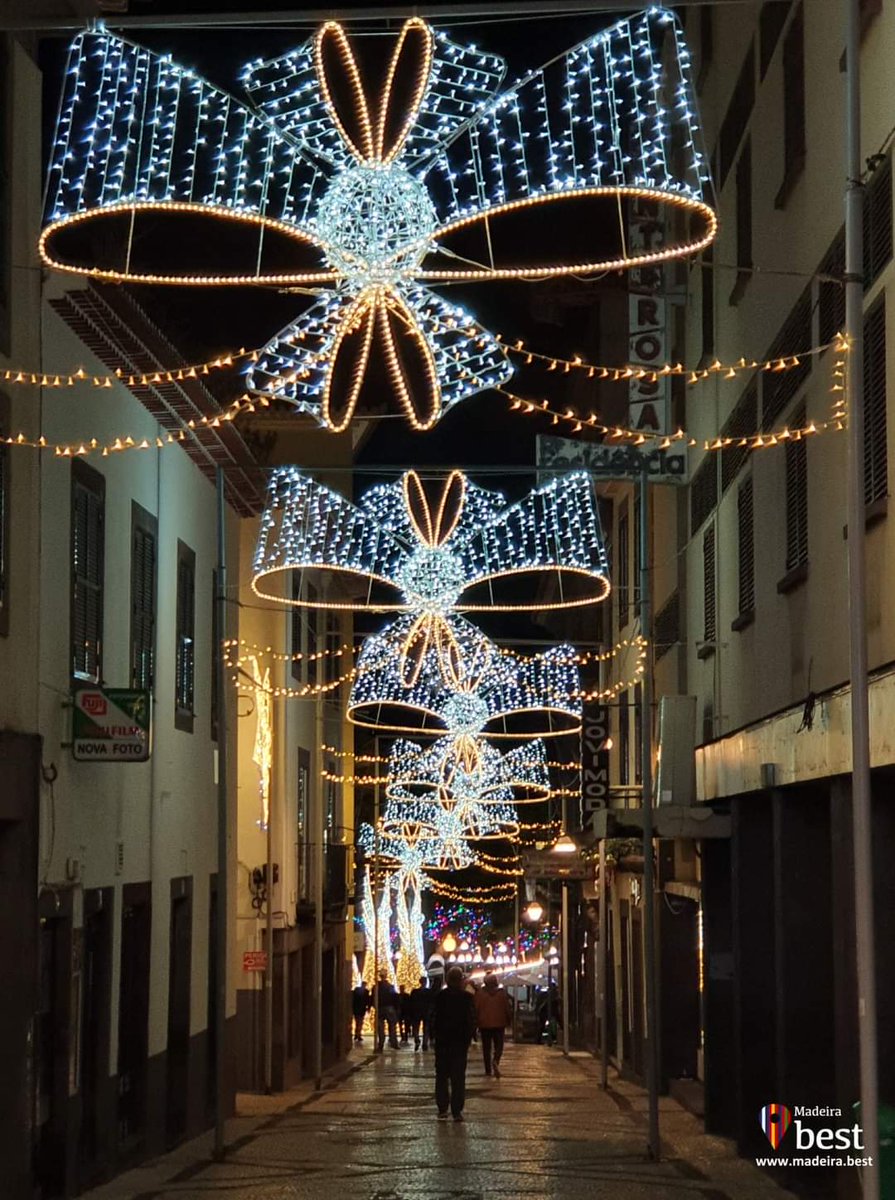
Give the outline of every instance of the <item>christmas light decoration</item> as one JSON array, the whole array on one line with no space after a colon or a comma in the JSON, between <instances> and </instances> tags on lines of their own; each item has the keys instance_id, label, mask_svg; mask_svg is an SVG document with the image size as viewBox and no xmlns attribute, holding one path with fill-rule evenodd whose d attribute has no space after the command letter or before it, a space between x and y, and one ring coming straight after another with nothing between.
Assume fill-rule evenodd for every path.
<instances>
[{"instance_id":1,"label":"christmas light decoration","mask_svg":"<svg viewBox=\"0 0 895 1200\"><path fill-rule=\"evenodd\" d=\"M412 676L406 675L407 645L416 618L400 617L385 630L366 639L359 657L346 713L352 724L400 733L443 732L473 735L483 733L489 738L526 737L553 737L580 729L579 683L573 647L559 645L540 655L521 660L507 652L501 654L487 638L460 616L442 618L451 635L451 654L429 644L415 661Z\"/></svg>"},{"instance_id":2,"label":"christmas light decoration","mask_svg":"<svg viewBox=\"0 0 895 1200\"><path fill-rule=\"evenodd\" d=\"M268 828L270 812L270 783L272 764L273 723L272 700L269 690L270 684L270 673L267 667L262 675L257 658L252 658L252 676L255 684L254 693L256 720L256 729L253 750L253 761L258 768L261 805L261 817L257 824L264 830Z\"/></svg>"},{"instance_id":3,"label":"christmas light decoration","mask_svg":"<svg viewBox=\"0 0 895 1200\"><path fill-rule=\"evenodd\" d=\"M577 606L602 600L609 590L608 569L593 484L586 472L573 472L552 480L511 506L501 494L478 487L454 470L428 490L417 471L408 472L397 482L374 487L356 505L290 466L273 471L254 560L253 590L263 598L283 600L270 589L269 579L286 571L337 572L356 584L357 600L314 600L315 607L414 612L422 617L409 639L413 642L436 639L444 633L438 619L452 612L529 611ZM536 593L546 572L557 581L558 599L548 601ZM372 584L388 585L395 598L381 603L370 598ZM493 595L494 584L511 581L512 595L503 601ZM294 604L308 606L304 591Z\"/></svg>"},{"instance_id":4,"label":"christmas light decoration","mask_svg":"<svg viewBox=\"0 0 895 1200\"><path fill-rule=\"evenodd\" d=\"M39 243L45 263L107 280L148 283L313 285L323 292L306 312L271 341L248 371L249 389L290 402L331 429L344 429L352 419L376 340L393 389L413 425L429 429L453 403L508 378L512 368L498 343L463 310L433 294L424 284L465 280L539 278L644 265L698 250L713 240L717 219L703 197L709 174L700 151L687 48L672 12L652 8L603 30L497 96L506 69L501 58L456 43L415 18L406 22L397 40L378 105L370 101L346 35L339 25L328 21L305 46L275 59L250 63L243 75L251 109L172 61L100 30L78 35L70 50L49 173L47 223ZM494 260L490 225L505 215L556 203L585 206L597 199L619 206L618 247L606 252L533 263ZM259 235L255 267L146 266L134 261L135 222L146 211L156 216L212 216ZM629 251L621 222L621 200L641 196L690 214L681 242ZM125 251L117 263L65 257L58 247L64 230L116 216L129 219ZM314 262L289 270L269 270L264 263L264 234L280 234ZM489 262L461 261L444 241L459 229L487 226ZM426 387L412 389L405 359L414 358Z\"/></svg>"},{"instance_id":5,"label":"christmas light decoration","mask_svg":"<svg viewBox=\"0 0 895 1200\"><path fill-rule=\"evenodd\" d=\"M386 796L404 801L419 799L454 804L471 800L483 805L492 803L513 804L544 801L550 796L551 790L544 742L535 738L503 755L480 737L463 734L439 739L426 747L402 738L394 743L389 762Z\"/></svg>"}]
</instances>

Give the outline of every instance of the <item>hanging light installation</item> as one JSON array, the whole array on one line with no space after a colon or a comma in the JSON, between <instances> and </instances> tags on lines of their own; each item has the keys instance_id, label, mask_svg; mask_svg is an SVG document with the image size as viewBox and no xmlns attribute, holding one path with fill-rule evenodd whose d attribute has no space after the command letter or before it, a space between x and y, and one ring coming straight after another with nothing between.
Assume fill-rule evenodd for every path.
<instances>
[{"instance_id":1,"label":"hanging light installation","mask_svg":"<svg viewBox=\"0 0 895 1200\"><path fill-rule=\"evenodd\" d=\"M253 588L260 597L282 600L272 589L272 578L287 571L338 572L356 592L355 599L314 601L319 607L420 614L428 628L449 612L540 611L590 604L604 599L609 589L608 567L593 482L585 472L572 472L552 480L512 505L499 493L478 487L457 470L427 484L416 471L407 472L399 481L370 489L357 505L290 466L273 470L254 560ZM537 592L548 575L556 583L557 597L550 600ZM372 595L376 586L392 593L384 601ZM512 585L505 597L493 589L501 583ZM308 605L303 595L290 603Z\"/></svg>"},{"instance_id":2,"label":"hanging light installation","mask_svg":"<svg viewBox=\"0 0 895 1200\"><path fill-rule=\"evenodd\" d=\"M567 644L551 647L546 653L523 659L499 649L462 617L450 616L441 620L444 637L419 645L414 641L417 617L401 617L383 631L367 638L358 658L356 674L349 697L347 715L351 723L383 732L484 735L489 738L550 737L579 731L581 717L580 684L574 649Z\"/></svg>"},{"instance_id":3,"label":"hanging light installation","mask_svg":"<svg viewBox=\"0 0 895 1200\"><path fill-rule=\"evenodd\" d=\"M306 311L271 340L248 369L249 390L288 402L334 431L352 421L372 357L377 355L411 424L428 430L454 403L507 379L512 370L500 344L463 309L431 292L427 284L496 279L536 279L641 266L700 250L715 237L716 217L704 198L709 181L692 94L689 57L679 22L670 11L655 7L619 21L498 94L506 71L503 59L454 42L414 17L399 34L378 103L371 101L345 31L329 21L303 46L278 58L251 62L242 75L251 108L171 60L98 29L79 35L70 48L49 170L46 224L38 245L45 264L111 281L195 285L253 284L309 286L320 294ZM148 213L154 218L212 217L258 236L252 258L230 262L205 238L190 238L179 261L165 244L163 257L144 262L136 220ZM527 251L533 241L513 230L517 215L551 204L553 241L568 228L591 228L607 239L612 224L592 211L603 202L619 224L615 241L543 259ZM640 196L688 215L680 242L636 249L625 244L620 204ZM462 230L487 233L488 260L461 259L449 243ZM103 259L117 239L106 237L100 249L78 236L86 225L119 219L120 249ZM299 262L287 269L268 267L264 251L277 240L291 246Z\"/></svg>"},{"instance_id":4,"label":"hanging light installation","mask_svg":"<svg viewBox=\"0 0 895 1200\"><path fill-rule=\"evenodd\" d=\"M416 799L431 800L446 795L450 803L471 799L482 805L493 803L513 804L546 801L551 793L545 746L541 739L535 739L502 754L481 737L462 734L439 739L426 747L401 737L396 740L390 753L386 797L407 801Z\"/></svg>"}]
</instances>

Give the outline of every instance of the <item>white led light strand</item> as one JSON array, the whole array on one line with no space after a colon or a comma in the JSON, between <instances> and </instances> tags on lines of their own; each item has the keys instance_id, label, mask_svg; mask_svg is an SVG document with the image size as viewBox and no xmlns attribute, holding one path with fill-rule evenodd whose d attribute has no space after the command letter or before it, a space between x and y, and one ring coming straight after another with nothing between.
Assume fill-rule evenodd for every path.
<instances>
[{"instance_id":1,"label":"white led light strand","mask_svg":"<svg viewBox=\"0 0 895 1200\"><path fill-rule=\"evenodd\" d=\"M360 609L379 612L410 612L442 616L451 612L532 611L589 604L604 599L609 590L608 566L593 483L584 471L557 477L511 506L500 493L479 488L455 470L428 490L416 472L406 473L399 482L371 488L357 505L290 466L273 471L254 560L253 588L260 597L282 600L271 588L270 579L283 571L336 571L362 581L365 589L356 600L314 601L316 607ZM387 584L396 596L383 602L370 598L370 584ZM557 584L557 599L547 599L537 592L547 572ZM493 595L493 584L512 578L512 596ZM305 590L292 604L308 606Z\"/></svg>"},{"instance_id":2,"label":"white led light strand","mask_svg":"<svg viewBox=\"0 0 895 1200\"><path fill-rule=\"evenodd\" d=\"M39 245L45 263L107 280L149 283L310 285L322 292L312 307L269 342L248 369L249 390L290 403L335 430L347 428L362 392L373 345L380 346L390 385L413 426L430 429L445 411L468 395L506 381L513 371L502 348L465 310L433 294L422 284L500 278L537 278L642 265L697 251L714 238L717 218L704 199L709 171L700 152L687 49L673 13L654 6L599 33L497 95L506 71L503 59L454 42L413 17L398 36L381 97L371 102L344 29L329 21L304 46L278 58L250 63L243 75L251 110L177 63L100 30L79 35L71 47L49 171L47 221ZM550 202L643 196L692 214L681 243L585 254L578 261L458 263L442 243L457 230ZM133 221L144 211L171 216L206 215L283 235L308 253L314 264L275 272L264 265L260 242L254 272L231 265L151 267L132 261ZM117 214L130 219L126 247L116 261L66 258L60 236L67 227ZM416 361L426 387L411 386L410 358ZM579 224L604 227L587 213Z\"/></svg>"}]
</instances>

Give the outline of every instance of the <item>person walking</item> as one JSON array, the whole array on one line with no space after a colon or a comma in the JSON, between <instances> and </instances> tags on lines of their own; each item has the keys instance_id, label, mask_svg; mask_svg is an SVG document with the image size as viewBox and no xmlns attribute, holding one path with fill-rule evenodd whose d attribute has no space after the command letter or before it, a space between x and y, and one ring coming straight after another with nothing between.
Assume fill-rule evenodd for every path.
<instances>
[{"instance_id":1,"label":"person walking","mask_svg":"<svg viewBox=\"0 0 895 1200\"><path fill-rule=\"evenodd\" d=\"M463 971L455 965L447 973L447 986L441 990L435 998L433 1028L435 1043L435 1095L439 1120L447 1120L450 1112L455 1122L463 1122L468 1051L475 1027L475 1008L473 1000L464 989Z\"/></svg>"},{"instance_id":2,"label":"person walking","mask_svg":"<svg viewBox=\"0 0 895 1200\"><path fill-rule=\"evenodd\" d=\"M485 1074L499 1078L501 1073L499 1068L504 1046L505 1029L510 1025L512 1018L512 1007L508 993L499 984L498 978L492 971L485 975L483 986L477 993L475 998L477 1023L480 1030Z\"/></svg>"},{"instance_id":3,"label":"person walking","mask_svg":"<svg viewBox=\"0 0 895 1200\"><path fill-rule=\"evenodd\" d=\"M427 1051L430 1044L434 1046L434 1032L433 1028L435 1003L438 996L443 987L443 978L440 974L431 978L423 1019L423 1029L422 1050Z\"/></svg>"},{"instance_id":4,"label":"person walking","mask_svg":"<svg viewBox=\"0 0 895 1200\"><path fill-rule=\"evenodd\" d=\"M409 998L409 1019L410 1033L414 1040L414 1047L416 1051L420 1050L421 1038L421 1027L424 1033L425 1022L430 999L430 995L427 985L428 981L426 976L420 976L419 985L411 991Z\"/></svg>"},{"instance_id":5,"label":"person walking","mask_svg":"<svg viewBox=\"0 0 895 1200\"><path fill-rule=\"evenodd\" d=\"M410 994L407 992L405 984L401 984L399 990L398 1002L399 1008L399 1022L401 1043L408 1043L410 1028Z\"/></svg>"},{"instance_id":6,"label":"person walking","mask_svg":"<svg viewBox=\"0 0 895 1200\"><path fill-rule=\"evenodd\" d=\"M395 1049L399 1048L397 1037L397 1027L399 1011L399 1005L398 994L393 984L389 981L387 968L381 968L376 988L376 1003L378 1007L378 1017L377 1040L378 1050L382 1051L384 1047L386 1024L388 1028L389 1046Z\"/></svg>"},{"instance_id":7,"label":"person walking","mask_svg":"<svg viewBox=\"0 0 895 1200\"><path fill-rule=\"evenodd\" d=\"M362 1033L363 1026L366 1015L373 1003L373 998L364 980L352 990L352 1012L354 1020L354 1039L357 1044L363 1041Z\"/></svg>"}]
</instances>

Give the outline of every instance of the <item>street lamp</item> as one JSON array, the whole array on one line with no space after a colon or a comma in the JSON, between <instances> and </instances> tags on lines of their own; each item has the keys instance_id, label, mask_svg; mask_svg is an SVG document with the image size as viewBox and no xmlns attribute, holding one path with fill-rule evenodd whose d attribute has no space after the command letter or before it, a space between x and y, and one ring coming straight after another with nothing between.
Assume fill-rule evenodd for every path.
<instances>
[{"instance_id":1,"label":"street lamp","mask_svg":"<svg viewBox=\"0 0 895 1200\"><path fill-rule=\"evenodd\" d=\"M552 853L567 855L577 853L578 849L578 845L571 836L566 833L562 833L550 849Z\"/></svg>"},{"instance_id":2,"label":"street lamp","mask_svg":"<svg viewBox=\"0 0 895 1200\"><path fill-rule=\"evenodd\" d=\"M529 903L524 911L525 919L534 923L541 920L544 911L542 906L536 899Z\"/></svg>"}]
</instances>

